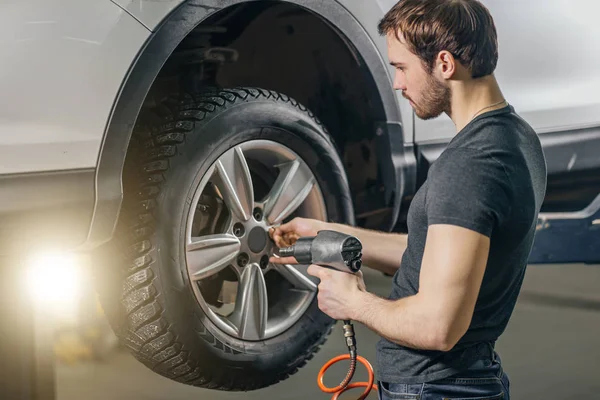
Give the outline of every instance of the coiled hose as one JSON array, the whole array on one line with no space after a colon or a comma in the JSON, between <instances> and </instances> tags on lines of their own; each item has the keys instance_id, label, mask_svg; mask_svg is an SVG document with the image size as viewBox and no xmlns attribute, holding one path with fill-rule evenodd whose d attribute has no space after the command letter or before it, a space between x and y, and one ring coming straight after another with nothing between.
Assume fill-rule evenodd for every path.
<instances>
[{"instance_id":1,"label":"coiled hose","mask_svg":"<svg viewBox=\"0 0 600 400\"><path fill-rule=\"evenodd\" d=\"M374 384L374 373L371 364L363 357L357 355L355 335L353 326L349 320L344 320L344 336L348 347L349 353L335 357L327 362L321 369L318 375L317 380L318 385L321 390L326 393L334 393L331 400L337 400L340 395L346 391L358 387L365 387L365 390L357 400L364 400L369 394L371 390L378 390L378 386ZM328 368L339 361L348 359L351 361L348 372L345 378L337 387L331 388L326 387L323 382L324 375ZM369 382L358 382L349 384L353 377L356 369L357 361L363 364L367 370L369 377Z\"/></svg>"}]
</instances>

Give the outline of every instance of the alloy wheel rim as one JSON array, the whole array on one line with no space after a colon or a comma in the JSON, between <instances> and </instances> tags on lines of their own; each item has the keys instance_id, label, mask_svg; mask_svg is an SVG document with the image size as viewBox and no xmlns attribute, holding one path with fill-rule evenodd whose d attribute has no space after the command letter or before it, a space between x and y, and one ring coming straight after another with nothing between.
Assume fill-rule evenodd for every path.
<instances>
[{"instance_id":1,"label":"alloy wheel rim","mask_svg":"<svg viewBox=\"0 0 600 400\"><path fill-rule=\"evenodd\" d=\"M222 331L241 340L251 341L264 340L282 333L297 322L312 302L317 290L318 280L306 273L308 265L270 264L268 259L276 247L268 237L268 229L296 216L326 220L327 216L323 195L309 165L284 144L267 140L252 140L238 145L223 153L210 167L200 181L192 201L186 227L185 258L189 277L196 299L210 320Z\"/></svg>"}]
</instances>

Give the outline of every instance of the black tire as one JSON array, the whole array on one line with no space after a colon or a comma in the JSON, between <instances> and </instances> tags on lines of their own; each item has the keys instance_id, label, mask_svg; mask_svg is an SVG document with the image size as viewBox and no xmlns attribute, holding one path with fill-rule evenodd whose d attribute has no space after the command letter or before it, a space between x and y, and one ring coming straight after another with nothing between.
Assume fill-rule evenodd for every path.
<instances>
[{"instance_id":1,"label":"black tire","mask_svg":"<svg viewBox=\"0 0 600 400\"><path fill-rule=\"evenodd\" d=\"M220 154L239 143L254 139L268 139L283 143L303 158L311 168L323 194L329 221L353 224L353 211L349 188L342 163L333 143L323 127L306 108L284 95L267 90L239 88L218 91L198 96L186 95L182 100L165 102L155 113L161 120L149 128L136 129L125 169L124 202L119 223L113 240L102 248L97 256L100 299L111 324L120 339L136 358L157 373L183 383L201 387L232 391L257 389L271 385L285 379L306 363L325 340L334 322L318 309L316 295L305 313L296 324L279 335L263 341L247 342L226 334L216 327L202 310L192 292L182 252L182 227L189 209L195 183Z\"/></svg>"}]
</instances>

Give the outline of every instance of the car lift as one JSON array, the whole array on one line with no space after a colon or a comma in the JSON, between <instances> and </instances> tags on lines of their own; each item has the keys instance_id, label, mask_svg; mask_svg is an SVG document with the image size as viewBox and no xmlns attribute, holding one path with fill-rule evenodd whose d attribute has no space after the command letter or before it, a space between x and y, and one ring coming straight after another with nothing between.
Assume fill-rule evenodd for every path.
<instances>
[{"instance_id":1,"label":"car lift","mask_svg":"<svg viewBox=\"0 0 600 400\"><path fill-rule=\"evenodd\" d=\"M0 256L0 362L0 399L21 400L55 400L55 381L54 358L52 344L51 325L40 320L41 314L35 310L31 298L21 283L19 276L20 268L12 265Z\"/></svg>"}]
</instances>

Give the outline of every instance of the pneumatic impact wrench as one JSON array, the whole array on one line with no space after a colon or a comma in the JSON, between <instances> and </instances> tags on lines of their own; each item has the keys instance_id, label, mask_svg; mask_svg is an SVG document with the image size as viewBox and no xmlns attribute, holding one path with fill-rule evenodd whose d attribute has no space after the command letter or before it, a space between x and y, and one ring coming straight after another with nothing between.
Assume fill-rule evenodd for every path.
<instances>
[{"instance_id":1,"label":"pneumatic impact wrench","mask_svg":"<svg viewBox=\"0 0 600 400\"><path fill-rule=\"evenodd\" d=\"M356 237L330 230L320 230L315 237L300 237L292 246L279 249L279 257L293 256L299 264L314 264L325 267L333 268L340 271L350 273L357 273L360 269L362 265L362 244ZM356 343L353 325L350 320L343 320L344 324L343 328L345 340L350 354L350 367L348 373L345 378L336 389L345 390L354 375L357 359L357 354Z\"/></svg>"}]
</instances>

